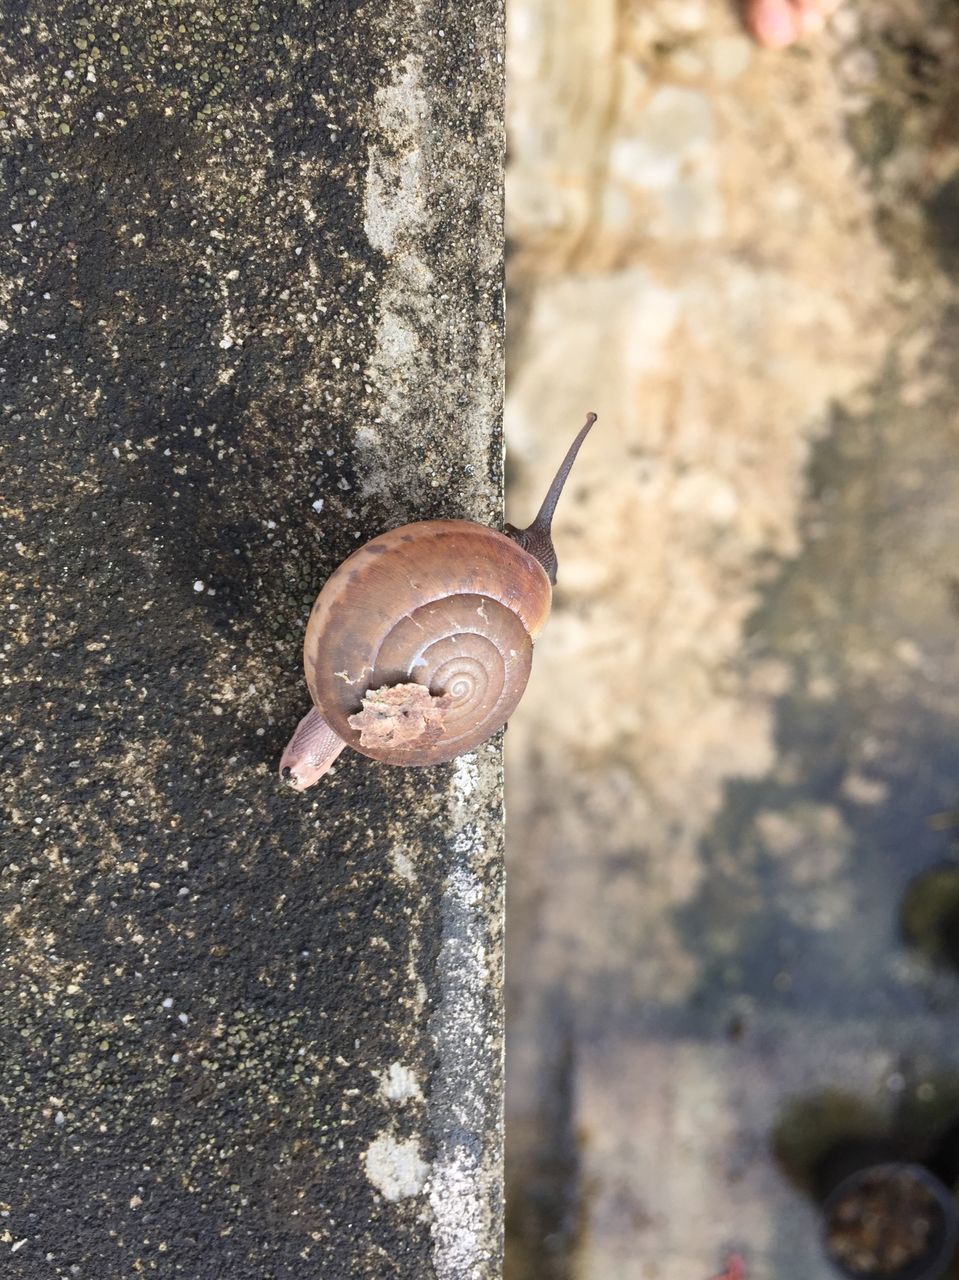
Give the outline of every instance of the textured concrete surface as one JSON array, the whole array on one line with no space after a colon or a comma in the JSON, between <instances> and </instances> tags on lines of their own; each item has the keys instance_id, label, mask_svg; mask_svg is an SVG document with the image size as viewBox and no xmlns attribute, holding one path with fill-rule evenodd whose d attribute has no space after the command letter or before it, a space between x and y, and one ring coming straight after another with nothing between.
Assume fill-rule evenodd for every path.
<instances>
[{"instance_id":1,"label":"textured concrete surface","mask_svg":"<svg viewBox=\"0 0 959 1280\"><path fill-rule=\"evenodd\" d=\"M556 522L562 567L553 618L540 646L522 717L507 735L510 883L507 1111L509 1280L708 1280L734 1248L745 1255L750 1280L826 1280L814 1209L802 1186L812 1151L847 1125L872 1131L904 1126L920 1148L957 1100L959 980L905 944L899 918L911 879L942 861L955 865L959 716L954 567L959 556L959 387L955 367L959 289L959 30L952 0L845 0L824 37L782 54L763 54L742 37L733 6L697 0L518 2L511 7L511 381L506 418L517 509L534 498L539 460L574 409L587 400L601 415Z\"/></svg>"},{"instance_id":2,"label":"textured concrete surface","mask_svg":"<svg viewBox=\"0 0 959 1280\"><path fill-rule=\"evenodd\" d=\"M377 1277L493 1277L499 1273L501 1176L501 816L499 743L435 771L393 771L351 754L308 796L283 792L274 776L280 749L307 702L301 664L302 627L323 578L361 540L404 520L441 515L493 520L501 514L502 17L498 5L316 3L7 5L2 21L2 410L3 598L2 1077L0 1081L0 1269L4 1276Z\"/></svg>"}]
</instances>

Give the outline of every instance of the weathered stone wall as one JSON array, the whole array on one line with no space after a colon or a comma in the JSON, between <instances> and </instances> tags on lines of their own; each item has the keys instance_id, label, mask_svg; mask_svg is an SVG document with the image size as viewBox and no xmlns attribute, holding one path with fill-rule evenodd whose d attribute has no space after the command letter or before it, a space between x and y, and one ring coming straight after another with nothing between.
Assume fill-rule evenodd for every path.
<instances>
[{"instance_id":1,"label":"weathered stone wall","mask_svg":"<svg viewBox=\"0 0 959 1280\"><path fill-rule=\"evenodd\" d=\"M501 505L502 14L496 0L461 7L441 4L60 4L7 7L3 19L2 359L5 667L3 691L3 1057L0 1133L6 1151L0 1262L4 1276L415 1277L489 1278L499 1274L501 1127L501 817L499 744L432 771L393 771L348 754L313 793L283 792L273 772L285 738L308 703L301 667L302 632L312 599L329 571L363 539L401 521L439 515L497 519Z\"/></svg>"},{"instance_id":2,"label":"weathered stone wall","mask_svg":"<svg viewBox=\"0 0 959 1280\"><path fill-rule=\"evenodd\" d=\"M908 879L954 851L959 708L955 609L944 582L959 553L959 386L956 379L959 29L955 4L936 0L844 0L823 34L787 52L762 52L744 36L733 0L515 0L509 7L511 320L507 428L519 515L535 502L541 458L589 407L600 414L556 519L560 583L522 711L507 738L510 868L508 1109L512 1280L684 1280L721 1274L729 1249L744 1251L751 1280L818 1280L824 1273L814 1210L775 1162L776 1135L788 1098L842 1092L837 1112L863 1103L885 1123L901 1104L945 1095L936 1073L957 1077L956 984L919 966L902 945L895 918Z\"/></svg>"}]
</instances>

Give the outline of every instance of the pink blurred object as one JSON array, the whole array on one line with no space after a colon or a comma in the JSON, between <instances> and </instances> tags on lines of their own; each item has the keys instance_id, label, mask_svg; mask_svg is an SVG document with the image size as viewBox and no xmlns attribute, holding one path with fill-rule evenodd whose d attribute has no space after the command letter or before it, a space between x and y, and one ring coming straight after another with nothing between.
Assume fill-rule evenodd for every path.
<instances>
[{"instance_id":1,"label":"pink blurred object","mask_svg":"<svg viewBox=\"0 0 959 1280\"><path fill-rule=\"evenodd\" d=\"M803 37L821 31L827 20L838 6L839 0L746 0L745 11L746 25L759 44L771 49L782 49L794 43Z\"/></svg>"},{"instance_id":2,"label":"pink blurred object","mask_svg":"<svg viewBox=\"0 0 959 1280\"><path fill-rule=\"evenodd\" d=\"M712 1279L715 1280L745 1280L747 1276L745 1262L742 1256L738 1254L732 1254L727 1257L724 1271Z\"/></svg>"},{"instance_id":3,"label":"pink blurred object","mask_svg":"<svg viewBox=\"0 0 959 1280\"><path fill-rule=\"evenodd\" d=\"M798 9L786 0L751 0L747 10L749 28L758 42L768 48L777 49L785 48L796 41L802 33Z\"/></svg>"}]
</instances>

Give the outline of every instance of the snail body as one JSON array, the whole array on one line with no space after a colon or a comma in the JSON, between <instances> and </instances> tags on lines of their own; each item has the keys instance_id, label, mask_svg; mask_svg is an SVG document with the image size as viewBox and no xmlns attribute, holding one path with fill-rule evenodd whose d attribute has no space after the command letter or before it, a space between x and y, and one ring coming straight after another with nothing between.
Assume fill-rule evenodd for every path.
<instances>
[{"instance_id":1,"label":"snail body","mask_svg":"<svg viewBox=\"0 0 959 1280\"><path fill-rule=\"evenodd\" d=\"M314 707L299 724L280 761L280 778L299 791L315 783L347 746L384 763L419 767L439 763L475 748L503 727L521 698L530 674L533 646L548 617L557 564L550 534L552 515L575 456L596 417L592 413L570 449L533 524L523 530L507 525L505 533L467 520L428 520L405 525L375 537L346 559L328 579L313 606L304 641L304 669Z\"/></svg>"}]
</instances>

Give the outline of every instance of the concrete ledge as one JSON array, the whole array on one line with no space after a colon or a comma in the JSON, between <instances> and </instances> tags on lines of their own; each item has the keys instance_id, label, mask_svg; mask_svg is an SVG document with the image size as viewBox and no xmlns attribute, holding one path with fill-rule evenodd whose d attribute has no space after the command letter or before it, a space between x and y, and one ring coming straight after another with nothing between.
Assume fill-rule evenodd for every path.
<instances>
[{"instance_id":1,"label":"concrete ledge","mask_svg":"<svg viewBox=\"0 0 959 1280\"><path fill-rule=\"evenodd\" d=\"M7 20L2 53L8 88L0 130L5 150L2 393L8 682L3 687L3 797L11 815L0 861L4 913L2 1139L8 1151L0 1251L4 1276L25 1276L356 1277L483 1280L501 1270L502 916L500 744L431 771L393 771L348 754L319 788L299 798L278 788L273 771L287 733L308 704L301 669L302 627L321 581L363 539L404 520L447 515L496 520L502 500L502 15L497 0L475 4L116 6L79 11L45 3Z\"/></svg>"}]
</instances>

